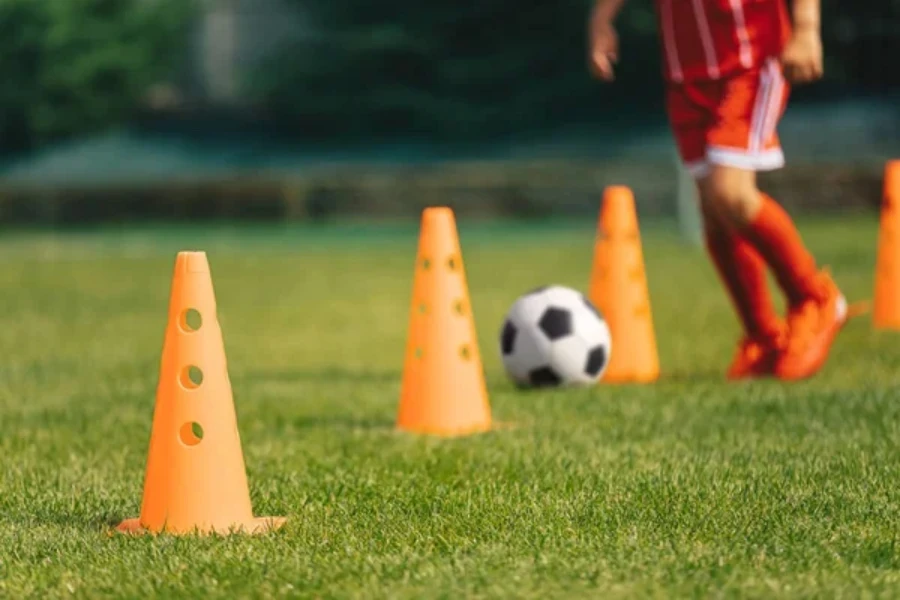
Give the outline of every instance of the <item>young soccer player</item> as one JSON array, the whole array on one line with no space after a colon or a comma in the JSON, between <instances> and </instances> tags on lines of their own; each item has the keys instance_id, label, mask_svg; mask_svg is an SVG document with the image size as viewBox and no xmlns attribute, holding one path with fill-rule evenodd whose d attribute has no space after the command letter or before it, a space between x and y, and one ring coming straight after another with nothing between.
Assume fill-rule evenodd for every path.
<instances>
[{"instance_id":1,"label":"young soccer player","mask_svg":"<svg viewBox=\"0 0 900 600\"><path fill-rule=\"evenodd\" d=\"M773 375L784 380L804 379L816 373L826 361L834 340L847 318L847 302L827 271L819 269L787 213L777 202L757 188L756 172L781 168L785 162L775 128L786 106L790 82L803 83L819 79L823 70L819 0L793 0L791 16L784 0L654 0L663 52L667 113L683 162L697 180L704 223L706 247L742 321L744 333L726 376L735 379ZM589 22L590 63L595 76L611 82L618 55L617 39L613 22L625 0L596 0ZM767 287L766 266L772 270L788 302L787 319L777 316Z\"/></svg>"}]
</instances>

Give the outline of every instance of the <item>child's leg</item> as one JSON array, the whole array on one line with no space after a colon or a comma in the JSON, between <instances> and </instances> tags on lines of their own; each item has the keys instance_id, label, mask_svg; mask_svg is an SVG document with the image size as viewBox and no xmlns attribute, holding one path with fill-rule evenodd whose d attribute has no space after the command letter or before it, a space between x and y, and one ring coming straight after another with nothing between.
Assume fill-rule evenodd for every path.
<instances>
[{"instance_id":1,"label":"child's leg","mask_svg":"<svg viewBox=\"0 0 900 600\"><path fill-rule=\"evenodd\" d=\"M728 370L728 377L733 379L772 374L774 367L774 358L781 341L784 325L775 312L766 279L765 264L757 251L729 223L729 219L722 215L718 202L706 193L708 179L711 171L706 157L707 135L714 122L713 118L721 87L717 84L688 86L670 86L667 95L667 110L681 157L688 169L698 182L705 233L706 249L743 325L742 340Z\"/></svg>"},{"instance_id":2,"label":"child's leg","mask_svg":"<svg viewBox=\"0 0 900 600\"><path fill-rule=\"evenodd\" d=\"M754 247L725 222L710 203L703 201L704 230L706 247L718 274L728 293L742 323L747 337L762 341L774 340L781 333L782 325L772 301L766 277L766 267L765 263Z\"/></svg>"},{"instance_id":3,"label":"child's leg","mask_svg":"<svg viewBox=\"0 0 900 600\"><path fill-rule=\"evenodd\" d=\"M701 195L716 207L722 217L755 247L774 273L791 306L797 306L817 293L819 276L815 261L806 248L790 217L775 201L757 189L756 171L780 169L784 163L784 157L776 131L778 121L786 106L789 91L777 61L771 60L758 71L750 71L727 80L714 104L714 123L707 129L705 146L708 174L700 183Z\"/></svg>"},{"instance_id":4,"label":"child's leg","mask_svg":"<svg viewBox=\"0 0 900 600\"><path fill-rule=\"evenodd\" d=\"M711 168L710 175L701 182L702 194L707 201L716 205L722 218L755 248L772 269L791 306L796 306L808 299L816 296L820 287L817 267L814 258L805 246L800 235L788 214L773 199L757 190L755 172L728 166L716 165Z\"/></svg>"},{"instance_id":5,"label":"child's leg","mask_svg":"<svg viewBox=\"0 0 900 600\"><path fill-rule=\"evenodd\" d=\"M786 105L788 91L777 61L772 60L757 72L747 72L724 81L722 91L714 105L715 120L706 133L706 157L709 175L701 181L702 195L717 207L719 214L751 244L773 271L789 302L788 340L774 367L775 374L784 379L805 378L817 372L826 360L835 336L846 319L846 301L829 275L818 270L814 258L806 248L791 218L775 201L757 189L756 171L777 169L783 166L784 158L776 132L776 125Z\"/></svg>"},{"instance_id":6,"label":"child's leg","mask_svg":"<svg viewBox=\"0 0 900 600\"><path fill-rule=\"evenodd\" d=\"M720 213L760 254L775 274L789 301L787 345L775 362L773 370L778 377L789 380L806 378L816 373L825 363L836 335L846 321L847 307L845 298L829 275L818 270L811 254L806 248L790 217L776 202L756 189L754 172L716 164L703 184L705 197L716 203Z\"/></svg>"}]
</instances>

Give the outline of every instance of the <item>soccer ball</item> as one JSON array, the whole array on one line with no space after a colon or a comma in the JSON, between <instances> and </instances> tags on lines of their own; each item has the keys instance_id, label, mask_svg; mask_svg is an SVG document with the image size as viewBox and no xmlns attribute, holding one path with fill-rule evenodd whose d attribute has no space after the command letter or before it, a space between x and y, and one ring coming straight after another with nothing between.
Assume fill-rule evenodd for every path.
<instances>
[{"instance_id":1,"label":"soccer ball","mask_svg":"<svg viewBox=\"0 0 900 600\"><path fill-rule=\"evenodd\" d=\"M503 363L508 376L520 387L551 387L589 385L598 381L604 373L610 359L611 347L610 330L602 314L584 295L570 288L554 285L539 288L518 298L508 312L500 333L500 346Z\"/></svg>"}]
</instances>

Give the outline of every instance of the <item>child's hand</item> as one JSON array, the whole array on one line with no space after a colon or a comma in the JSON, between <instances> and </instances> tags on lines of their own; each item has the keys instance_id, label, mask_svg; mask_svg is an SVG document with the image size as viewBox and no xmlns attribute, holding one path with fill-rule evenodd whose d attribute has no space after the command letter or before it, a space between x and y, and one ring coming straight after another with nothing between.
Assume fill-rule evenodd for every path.
<instances>
[{"instance_id":1,"label":"child's hand","mask_svg":"<svg viewBox=\"0 0 900 600\"><path fill-rule=\"evenodd\" d=\"M804 83L814 81L822 77L823 73L823 51L821 38L818 32L814 30L797 30L786 46L782 54L781 60L785 76L791 81L797 83Z\"/></svg>"},{"instance_id":2,"label":"child's hand","mask_svg":"<svg viewBox=\"0 0 900 600\"><path fill-rule=\"evenodd\" d=\"M590 62L591 70L595 76L604 81L612 81L614 77L613 65L617 61L618 45L617 35L613 26L607 22L596 20L591 24L590 39Z\"/></svg>"}]
</instances>

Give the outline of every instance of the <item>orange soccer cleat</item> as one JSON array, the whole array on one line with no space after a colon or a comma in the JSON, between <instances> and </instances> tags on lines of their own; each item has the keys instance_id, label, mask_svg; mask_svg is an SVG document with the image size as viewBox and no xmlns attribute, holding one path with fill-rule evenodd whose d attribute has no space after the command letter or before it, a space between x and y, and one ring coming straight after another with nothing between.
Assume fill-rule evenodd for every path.
<instances>
[{"instance_id":1,"label":"orange soccer cleat","mask_svg":"<svg viewBox=\"0 0 900 600\"><path fill-rule=\"evenodd\" d=\"M818 372L825 363L836 336L848 319L848 309L847 300L826 270L818 274L818 289L816 295L790 309L788 317L788 337L787 346L775 364L775 376L783 380L798 380L807 378Z\"/></svg>"},{"instance_id":2,"label":"orange soccer cleat","mask_svg":"<svg viewBox=\"0 0 900 600\"><path fill-rule=\"evenodd\" d=\"M728 369L726 377L730 380L737 380L773 376L777 361L784 349L786 340L786 332L782 329L772 336L764 337L745 336L740 341L735 355Z\"/></svg>"}]
</instances>

